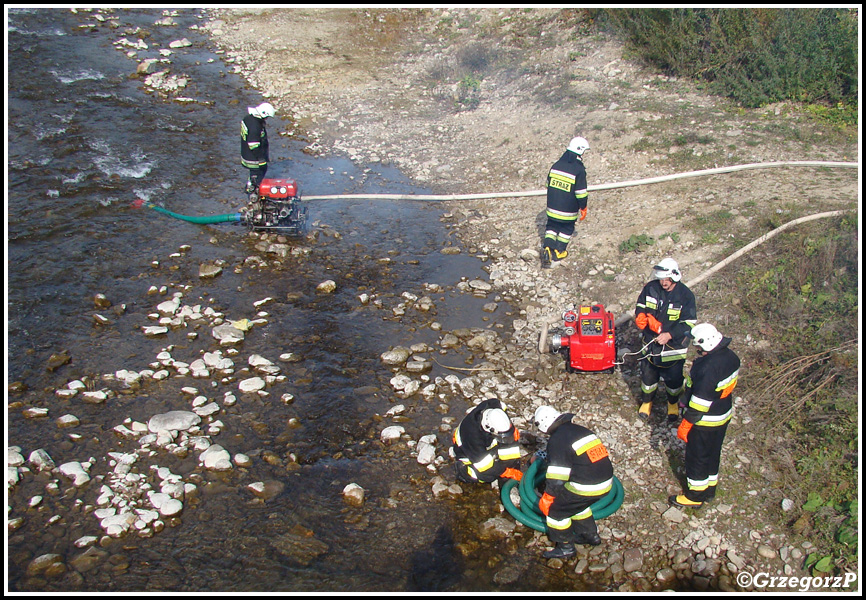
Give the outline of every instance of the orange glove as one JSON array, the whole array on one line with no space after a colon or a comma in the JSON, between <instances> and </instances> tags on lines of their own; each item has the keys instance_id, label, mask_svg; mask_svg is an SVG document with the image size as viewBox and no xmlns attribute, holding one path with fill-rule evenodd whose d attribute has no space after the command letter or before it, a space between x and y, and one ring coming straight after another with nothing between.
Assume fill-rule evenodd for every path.
<instances>
[{"instance_id":1,"label":"orange glove","mask_svg":"<svg viewBox=\"0 0 866 600\"><path fill-rule=\"evenodd\" d=\"M677 437L684 442L688 442L687 438L689 432L693 426L693 424L685 419L683 419L680 424L677 430Z\"/></svg>"},{"instance_id":2,"label":"orange glove","mask_svg":"<svg viewBox=\"0 0 866 600\"><path fill-rule=\"evenodd\" d=\"M662 327L661 323L652 315L647 315L647 319L648 325L651 330L652 331L657 334L661 333Z\"/></svg>"},{"instance_id":3,"label":"orange glove","mask_svg":"<svg viewBox=\"0 0 866 600\"><path fill-rule=\"evenodd\" d=\"M519 469L512 468L508 468L503 472L502 477L512 479L518 482L520 482L522 478L523 474Z\"/></svg>"},{"instance_id":4,"label":"orange glove","mask_svg":"<svg viewBox=\"0 0 866 600\"><path fill-rule=\"evenodd\" d=\"M580 216L579 220L582 221L586 218L587 212L587 208L582 208L584 209L580 209Z\"/></svg>"},{"instance_id":5,"label":"orange glove","mask_svg":"<svg viewBox=\"0 0 866 600\"><path fill-rule=\"evenodd\" d=\"M547 493L544 494L539 501L539 509L546 517L549 513L550 507L554 501L554 497Z\"/></svg>"},{"instance_id":6,"label":"orange glove","mask_svg":"<svg viewBox=\"0 0 866 600\"><path fill-rule=\"evenodd\" d=\"M648 323L647 316L645 313L639 313L636 317L635 322L637 327L641 330L645 329Z\"/></svg>"}]
</instances>

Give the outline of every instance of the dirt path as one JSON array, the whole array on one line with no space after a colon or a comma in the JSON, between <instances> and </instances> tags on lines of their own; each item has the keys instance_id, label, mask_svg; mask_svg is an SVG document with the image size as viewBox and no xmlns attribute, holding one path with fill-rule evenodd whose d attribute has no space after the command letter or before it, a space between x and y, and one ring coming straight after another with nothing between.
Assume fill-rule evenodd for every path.
<instances>
[{"instance_id":1,"label":"dirt path","mask_svg":"<svg viewBox=\"0 0 866 600\"><path fill-rule=\"evenodd\" d=\"M279 10L214 10L208 29L231 63L289 119L284 133L307 141L310 154L344 153L360 164L388 163L439 194L543 190L547 171L574 135L586 136L592 146L586 160L590 186L714 167L760 162L810 160L859 161L857 144L821 128L784 103L748 112L701 93L692 84L656 74L629 61L615 40L590 31L577 11L545 9ZM630 310L654 263L666 255L677 258L688 280L777 224L811 213L858 206L857 170L782 168L708 177L590 194L588 219L579 225L566 265L541 272L537 258L545 209L544 197L451 203L445 221L457 229L469 252L488 257L490 279L517 299L530 326L515 332L513 341L529 354L537 338L537 324L572 303L602 302L617 314ZM635 373L626 368L620 381L564 378L554 357L540 357L538 370L548 375L543 391L518 407L526 417L543 398L560 397L587 422L606 430L629 494L629 503L603 532L611 555L606 572L619 590L654 589L685 577L698 589L737 589L735 574L744 570L798 575L809 541L792 538L779 526L783 493L750 450L746 397L726 443L726 493L718 506L695 516L669 513L664 500L678 485L670 470L676 444L668 430L640 426L633 405ZM725 303L723 277L698 289L699 319L726 324L736 307ZM622 553L639 550L645 577L624 576ZM747 364L748 348L742 332L727 331ZM587 555L574 569L590 569L599 560Z\"/></svg>"}]
</instances>

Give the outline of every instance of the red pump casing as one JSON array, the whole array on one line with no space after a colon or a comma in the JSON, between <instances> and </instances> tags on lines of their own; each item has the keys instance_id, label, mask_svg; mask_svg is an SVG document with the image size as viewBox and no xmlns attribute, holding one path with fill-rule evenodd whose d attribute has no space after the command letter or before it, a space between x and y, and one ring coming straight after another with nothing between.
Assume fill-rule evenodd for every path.
<instances>
[{"instance_id":1,"label":"red pump casing","mask_svg":"<svg viewBox=\"0 0 866 600\"><path fill-rule=\"evenodd\" d=\"M293 179L288 179L266 178L261 180L259 187L259 195L264 198L275 200L285 200L297 197L298 193L298 189L297 182Z\"/></svg>"},{"instance_id":2,"label":"red pump casing","mask_svg":"<svg viewBox=\"0 0 866 600\"><path fill-rule=\"evenodd\" d=\"M581 306L573 310L566 311L563 315L565 334L552 336L550 344L552 352L561 351L566 359L566 370L570 372L588 372L611 371L615 368L616 352L615 321L613 313L605 311L604 306L599 304Z\"/></svg>"}]
</instances>

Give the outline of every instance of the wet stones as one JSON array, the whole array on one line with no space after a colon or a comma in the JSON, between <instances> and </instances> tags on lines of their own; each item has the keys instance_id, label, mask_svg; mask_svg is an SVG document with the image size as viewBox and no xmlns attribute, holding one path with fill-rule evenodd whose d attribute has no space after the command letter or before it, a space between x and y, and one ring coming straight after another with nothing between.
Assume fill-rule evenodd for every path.
<instances>
[{"instance_id":1,"label":"wet stones","mask_svg":"<svg viewBox=\"0 0 866 600\"><path fill-rule=\"evenodd\" d=\"M343 501L350 506L359 507L363 505L365 500L365 490L359 485L355 483L349 483L342 491Z\"/></svg>"}]
</instances>

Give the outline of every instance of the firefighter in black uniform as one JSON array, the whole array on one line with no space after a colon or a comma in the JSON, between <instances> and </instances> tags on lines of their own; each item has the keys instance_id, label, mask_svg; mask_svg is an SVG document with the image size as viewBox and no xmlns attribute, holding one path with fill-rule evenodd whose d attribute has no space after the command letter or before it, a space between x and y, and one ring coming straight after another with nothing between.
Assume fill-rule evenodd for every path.
<instances>
[{"instance_id":1,"label":"firefighter in black uniform","mask_svg":"<svg viewBox=\"0 0 866 600\"><path fill-rule=\"evenodd\" d=\"M556 544L554 549L542 553L545 558L566 558L576 554L575 543L597 546L601 543L591 506L611 491L613 484L613 469L606 448L595 434L585 427L572 423L573 414L567 413L562 414L551 406L541 406L535 412L535 423L540 431L549 435L546 454L545 490L538 507L546 517L547 537Z\"/></svg>"},{"instance_id":2,"label":"firefighter in black uniform","mask_svg":"<svg viewBox=\"0 0 866 600\"><path fill-rule=\"evenodd\" d=\"M581 137L575 137L570 142L564 154L549 170L547 181L547 221L541 256L542 268L550 268L554 262L562 261L568 254L566 249L574 232L577 219L582 221L586 218L588 198L586 172L582 159L584 154L589 148L588 141Z\"/></svg>"},{"instance_id":3,"label":"firefighter in black uniform","mask_svg":"<svg viewBox=\"0 0 866 600\"><path fill-rule=\"evenodd\" d=\"M250 170L249 179L244 191L249 194L257 194L259 185L267 172L269 157L269 147L265 119L275 116L275 108L269 103L263 103L255 107L248 107L248 114L242 119L241 128L241 162L244 167Z\"/></svg>"},{"instance_id":4,"label":"firefighter in black uniform","mask_svg":"<svg viewBox=\"0 0 866 600\"><path fill-rule=\"evenodd\" d=\"M721 451L728 424L732 416L732 392L738 382L740 359L729 347L731 339L723 336L712 324L702 323L693 327L694 344L698 349L698 356L694 361L687 380L684 398L688 403L677 433L678 437L686 443L685 458L687 489L684 494L669 497L669 503L679 507L698 508L714 498L718 481Z\"/></svg>"},{"instance_id":5,"label":"firefighter in black uniform","mask_svg":"<svg viewBox=\"0 0 866 600\"><path fill-rule=\"evenodd\" d=\"M667 393L667 413L669 422L676 422L679 417L679 406L678 399L684 384L684 368L691 331L696 322L696 304L694 294L681 280L682 276L676 261L671 258L666 258L653 267L654 279L645 285L636 303L635 324L642 332L642 338L645 345L640 361L641 383L641 398L638 415L642 420L649 421L653 398L660 378L664 381Z\"/></svg>"},{"instance_id":6,"label":"firefighter in black uniform","mask_svg":"<svg viewBox=\"0 0 866 600\"><path fill-rule=\"evenodd\" d=\"M456 459L455 468L458 479L464 482L491 483L498 480L501 485L508 479L521 480L519 433L510 420L500 400L492 398L483 401L472 409L464 418L453 433L453 443L450 454Z\"/></svg>"}]
</instances>

